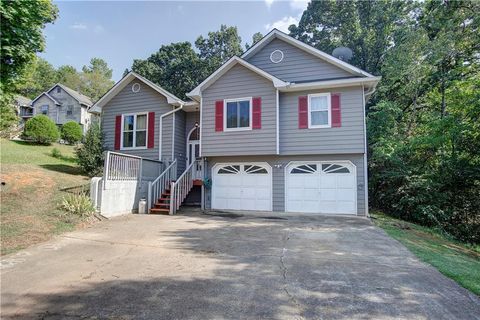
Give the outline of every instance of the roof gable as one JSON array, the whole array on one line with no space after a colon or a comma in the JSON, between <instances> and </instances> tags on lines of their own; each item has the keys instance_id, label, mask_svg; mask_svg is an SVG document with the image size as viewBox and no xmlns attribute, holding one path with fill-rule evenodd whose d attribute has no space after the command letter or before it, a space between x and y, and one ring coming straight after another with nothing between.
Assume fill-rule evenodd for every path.
<instances>
[{"instance_id":1,"label":"roof gable","mask_svg":"<svg viewBox=\"0 0 480 320\"><path fill-rule=\"evenodd\" d=\"M185 102L166 90L162 88L154 83L143 77L134 72L129 72L98 100L89 110L91 112L101 112L103 106L104 106L134 79L137 79L155 91L162 95L166 98L168 103L174 105L184 105Z\"/></svg>"},{"instance_id":2,"label":"roof gable","mask_svg":"<svg viewBox=\"0 0 480 320\"><path fill-rule=\"evenodd\" d=\"M195 88L190 92L186 95L193 98L197 98L201 96L201 92L207 88L211 85L232 68L239 64L248 69L267 79L272 81L274 87L283 87L287 85L287 83L268 73L255 66L244 60L238 57L234 56L225 63Z\"/></svg>"},{"instance_id":3,"label":"roof gable","mask_svg":"<svg viewBox=\"0 0 480 320\"><path fill-rule=\"evenodd\" d=\"M274 28L271 32L266 35L258 42L243 54L241 57L246 60L250 60L258 53L267 45L271 42L276 39L283 41L310 54L347 72L355 76L366 77L372 77L374 76L356 67L334 57L324 52L302 42Z\"/></svg>"},{"instance_id":4,"label":"roof gable","mask_svg":"<svg viewBox=\"0 0 480 320\"><path fill-rule=\"evenodd\" d=\"M46 92L50 94L56 87L60 87L61 88L69 95L74 99L78 101L81 104L88 106L88 107L92 105L92 102L90 98L66 86L60 83L57 83Z\"/></svg>"},{"instance_id":5,"label":"roof gable","mask_svg":"<svg viewBox=\"0 0 480 320\"><path fill-rule=\"evenodd\" d=\"M59 102L49 94L46 92L44 92L42 93L35 98L31 103L32 106L38 99L39 99L43 96L45 96L57 105L61 105L61 103Z\"/></svg>"}]
</instances>

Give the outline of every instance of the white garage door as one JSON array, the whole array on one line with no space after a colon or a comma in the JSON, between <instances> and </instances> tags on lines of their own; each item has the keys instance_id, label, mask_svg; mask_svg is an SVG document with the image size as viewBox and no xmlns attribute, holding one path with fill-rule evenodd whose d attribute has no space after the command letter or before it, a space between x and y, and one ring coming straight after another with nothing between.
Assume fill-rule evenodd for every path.
<instances>
[{"instance_id":1,"label":"white garage door","mask_svg":"<svg viewBox=\"0 0 480 320\"><path fill-rule=\"evenodd\" d=\"M212 209L249 210L272 211L272 171L270 166L265 163L233 163L231 164L223 164L214 166L212 170Z\"/></svg>"},{"instance_id":2,"label":"white garage door","mask_svg":"<svg viewBox=\"0 0 480 320\"><path fill-rule=\"evenodd\" d=\"M349 162L307 162L303 163L291 163L286 169L286 211L293 212L324 213L339 214L356 214L356 167Z\"/></svg>"}]
</instances>

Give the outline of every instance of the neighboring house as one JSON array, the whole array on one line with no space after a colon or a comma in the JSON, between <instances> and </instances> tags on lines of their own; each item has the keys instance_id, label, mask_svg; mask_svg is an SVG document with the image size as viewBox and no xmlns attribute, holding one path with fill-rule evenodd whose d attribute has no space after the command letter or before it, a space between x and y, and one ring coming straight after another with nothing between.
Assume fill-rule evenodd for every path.
<instances>
[{"instance_id":1,"label":"neighboring house","mask_svg":"<svg viewBox=\"0 0 480 320\"><path fill-rule=\"evenodd\" d=\"M233 210L246 210L368 215L365 105L380 79L297 40L277 30L273 30L240 57L233 57L189 93L191 101L185 102L151 82L132 72L126 76L92 107L92 111L101 113L102 128L107 148L119 152L162 161L167 165L177 159L178 169L174 184L165 188L157 202L154 182L148 193L153 210L175 212L171 207L182 202L186 195L180 193L183 187L188 194L192 184L183 180L203 180L201 203L204 209ZM196 159L201 159L202 166L188 166ZM169 203L175 203L167 210Z\"/></svg>"},{"instance_id":2,"label":"neighboring house","mask_svg":"<svg viewBox=\"0 0 480 320\"><path fill-rule=\"evenodd\" d=\"M31 105L31 101L30 99L19 95L15 97L14 101L17 115L20 117L20 125L23 125L27 120L33 116L33 109Z\"/></svg>"},{"instance_id":3,"label":"neighboring house","mask_svg":"<svg viewBox=\"0 0 480 320\"><path fill-rule=\"evenodd\" d=\"M31 104L35 115L42 114L46 115L58 125L60 126L69 121L75 121L81 125L85 134L93 120L93 115L88 112L88 108L93 104L90 98L78 92L59 83L58 83L47 91L42 93L33 100Z\"/></svg>"}]
</instances>

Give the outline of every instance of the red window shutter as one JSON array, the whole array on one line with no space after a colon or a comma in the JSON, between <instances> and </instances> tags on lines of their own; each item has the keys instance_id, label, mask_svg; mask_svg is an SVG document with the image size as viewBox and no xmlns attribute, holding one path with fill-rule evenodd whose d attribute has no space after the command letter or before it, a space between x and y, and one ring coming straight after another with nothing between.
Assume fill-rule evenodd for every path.
<instances>
[{"instance_id":1,"label":"red window shutter","mask_svg":"<svg viewBox=\"0 0 480 320\"><path fill-rule=\"evenodd\" d=\"M299 129L307 129L308 127L308 97L306 96L299 96L298 101L298 117Z\"/></svg>"},{"instance_id":2,"label":"red window shutter","mask_svg":"<svg viewBox=\"0 0 480 320\"><path fill-rule=\"evenodd\" d=\"M224 110L223 101L224 100L220 100L215 102L215 131L223 131L223 119L224 113L223 108Z\"/></svg>"},{"instance_id":3,"label":"red window shutter","mask_svg":"<svg viewBox=\"0 0 480 320\"><path fill-rule=\"evenodd\" d=\"M148 115L148 143L147 148L154 148L155 134L155 112L149 112Z\"/></svg>"},{"instance_id":4,"label":"red window shutter","mask_svg":"<svg viewBox=\"0 0 480 320\"><path fill-rule=\"evenodd\" d=\"M121 115L117 115L116 117L115 124L115 136L114 149L116 150L120 150L121 144L121 125L122 117Z\"/></svg>"},{"instance_id":5,"label":"red window shutter","mask_svg":"<svg viewBox=\"0 0 480 320\"><path fill-rule=\"evenodd\" d=\"M252 129L261 129L261 97L254 97L252 100L252 105L253 103L252 110Z\"/></svg>"},{"instance_id":6,"label":"red window shutter","mask_svg":"<svg viewBox=\"0 0 480 320\"><path fill-rule=\"evenodd\" d=\"M332 123L332 127L341 127L341 110L340 97L340 93L333 93L331 96L331 110L332 114L331 117Z\"/></svg>"}]
</instances>

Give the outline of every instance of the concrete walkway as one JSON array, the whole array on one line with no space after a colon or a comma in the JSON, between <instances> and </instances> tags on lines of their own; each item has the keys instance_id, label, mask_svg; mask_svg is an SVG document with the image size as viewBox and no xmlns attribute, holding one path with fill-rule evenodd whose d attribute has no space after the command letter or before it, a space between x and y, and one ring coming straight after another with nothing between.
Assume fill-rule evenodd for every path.
<instances>
[{"instance_id":1,"label":"concrete walkway","mask_svg":"<svg viewBox=\"0 0 480 320\"><path fill-rule=\"evenodd\" d=\"M364 218L346 217L292 217L277 219L270 217L222 217L191 214L175 216L132 215L99 223L91 228L67 234L49 242L3 258L1 273L1 319L19 318L48 319L415 319L480 319L480 300L432 268L420 262L400 244L390 238Z\"/></svg>"}]
</instances>

